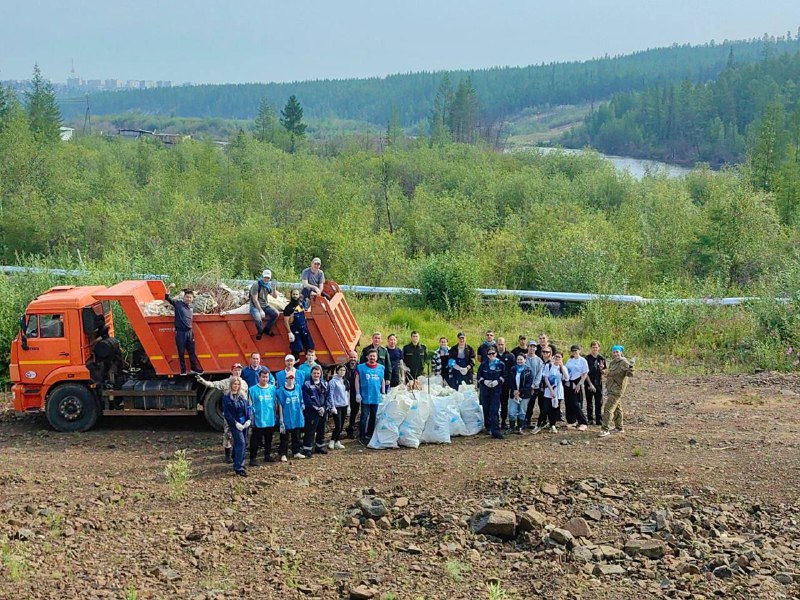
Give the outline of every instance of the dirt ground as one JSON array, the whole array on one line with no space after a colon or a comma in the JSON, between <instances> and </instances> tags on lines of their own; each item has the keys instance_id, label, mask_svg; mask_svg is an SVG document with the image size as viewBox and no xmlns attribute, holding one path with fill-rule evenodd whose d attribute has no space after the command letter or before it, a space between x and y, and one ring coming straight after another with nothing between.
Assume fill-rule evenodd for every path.
<instances>
[{"instance_id":1,"label":"dirt ground","mask_svg":"<svg viewBox=\"0 0 800 600\"><path fill-rule=\"evenodd\" d=\"M16 417L5 403L0 434L0 598L370 598L396 599L525 598L534 594L564 598L711 598L791 598L800 596L800 376L771 374L685 378L639 372L625 397L626 433L598 439L596 426L585 432L512 436L500 442L484 436L454 439L452 445L378 451L366 450L349 440L346 449L305 461L265 464L250 469L248 479L235 477L222 459L219 434L209 430L201 419L105 419L95 431L75 435L52 432L42 417ZM469 518L480 509L536 510L549 524L506 540L472 533ZM574 515L591 514L591 507L599 509L586 547L596 554L579 561L572 543L561 546L547 533ZM648 514L665 507L673 524L659 534L668 555L653 560L635 555L625 544L647 530ZM192 473L184 498L172 500L163 472L175 450L188 449ZM383 498L390 512L379 522L358 517L356 503L366 494ZM598 572L599 565L621 565L620 574ZM626 550L615 557L613 546Z\"/></svg>"}]
</instances>

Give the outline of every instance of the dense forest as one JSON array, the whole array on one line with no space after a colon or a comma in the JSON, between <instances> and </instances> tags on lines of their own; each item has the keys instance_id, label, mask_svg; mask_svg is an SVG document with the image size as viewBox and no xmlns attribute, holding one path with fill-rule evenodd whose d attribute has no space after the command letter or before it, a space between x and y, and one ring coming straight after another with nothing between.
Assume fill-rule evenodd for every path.
<instances>
[{"instance_id":1,"label":"dense forest","mask_svg":"<svg viewBox=\"0 0 800 600\"><path fill-rule=\"evenodd\" d=\"M295 148L285 146L288 126L301 133L288 110L281 111L281 135L275 143L241 132L225 150L209 142L189 140L168 148L154 140L93 135L62 143L57 137L58 121L41 112L49 94L46 87L27 97L25 106L11 96L0 98L0 256L2 262L87 268L96 281L108 282L130 273L164 273L182 276L249 277L268 266L279 281L294 280L313 255L322 256L328 277L351 284L426 286L436 296L453 299L475 286L671 296L757 294L764 297L795 296L800 288L800 205L784 202L770 187L785 158L755 144L753 154L761 157L734 171L696 170L680 180L654 174L638 181L590 152L577 155L524 153L502 154L478 144L397 137L379 152L347 140L322 152L300 142ZM584 320L597 334L615 327L647 345L688 341L709 354L725 351L748 357L780 358L786 346L800 344L800 311L795 303L769 302L730 314L695 305L657 305L625 309L596 302L585 307ZM37 280L0 277L0 295L9 299L0 310L0 352L4 350ZM444 302L443 311L463 309Z\"/></svg>"},{"instance_id":2,"label":"dense forest","mask_svg":"<svg viewBox=\"0 0 800 600\"><path fill-rule=\"evenodd\" d=\"M89 99L92 115L104 115L135 111L166 116L252 119L263 97L275 108L282 106L288 96L295 94L306 109L306 118L354 120L386 125L394 107L401 126L409 127L428 122L436 94L446 74L456 89L461 80L471 78L480 106L481 117L486 124L498 121L529 107L570 104L604 100L615 94L681 81L703 82L715 79L726 66L731 50L740 64L759 60L767 46L773 53L800 50L800 41L789 34L785 37L705 44L697 46L683 45L647 50L624 56L606 57L585 61L445 72L422 72L361 79L302 81L291 83L203 85L133 91L105 92L91 95ZM85 105L67 101L61 106L66 118L84 115Z\"/></svg>"},{"instance_id":3,"label":"dense forest","mask_svg":"<svg viewBox=\"0 0 800 600\"><path fill-rule=\"evenodd\" d=\"M728 66L714 82L694 83L687 81L665 85L655 85L643 91L618 94L586 117L584 126L569 133L564 140L565 144L574 147L590 145L604 152L688 163L703 161L716 165L741 162L760 136L772 134L764 127L776 129L774 149L779 155L789 152L796 158L800 140L800 52L774 55L768 46L759 62L743 65L733 52L729 55ZM762 125L766 115L769 123Z\"/></svg>"}]
</instances>

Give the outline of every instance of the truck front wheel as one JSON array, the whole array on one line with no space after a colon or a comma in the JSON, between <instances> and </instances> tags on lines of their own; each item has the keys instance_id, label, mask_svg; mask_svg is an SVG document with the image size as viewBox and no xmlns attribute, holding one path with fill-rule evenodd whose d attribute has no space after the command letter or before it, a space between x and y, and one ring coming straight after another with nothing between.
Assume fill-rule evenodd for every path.
<instances>
[{"instance_id":1,"label":"truck front wheel","mask_svg":"<svg viewBox=\"0 0 800 600\"><path fill-rule=\"evenodd\" d=\"M99 408L97 402L87 387L79 384L64 384L55 389L49 396L46 408L46 414L49 422L54 429L61 432L76 432L89 430L96 424L99 416Z\"/></svg>"},{"instance_id":2,"label":"truck front wheel","mask_svg":"<svg viewBox=\"0 0 800 600\"><path fill-rule=\"evenodd\" d=\"M209 425L218 431L223 431L224 425L224 418L222 410L222 391L210 387L206 392L203 399L203 413Z\"/></svg>"}]
</instances>

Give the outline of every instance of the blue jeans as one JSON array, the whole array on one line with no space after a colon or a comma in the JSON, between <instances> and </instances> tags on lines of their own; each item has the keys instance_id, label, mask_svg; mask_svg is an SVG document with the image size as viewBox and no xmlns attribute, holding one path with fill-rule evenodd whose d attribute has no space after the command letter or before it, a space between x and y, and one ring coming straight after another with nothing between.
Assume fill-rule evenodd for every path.
<instances>
[{"instance_id":1,"label":"blue jeans","mask_svg":"<svg viewBox=\"0 0 800 600\"><path fill-rule=\"evenodd\" d=\"M525 418L530 398L520 398L518 404L513 398L509 398L507 402L508 410L508 416L509 420L517 420L521 423Z\"/></svg>"},{"instance_id":2,"label":"blue jeans","mask_svg":"<svg viewBox=\"0 0 800 600\"><path fill-rule=\"evenodd\" d=\"M233 446L233 466L235 473L244 469L243 463L244 463L246 431L239 431L238 427L232 426L230 430L232 436Z\"/></svg>"},{"instance_id":3,"label":"blue jeans","mask_svg":"<svg viewBox=\"0 0 800 600\"><path fill-rule=\"evenodd\" d=\"M366 404L362 403L361 406L360 429L360 437L370 439L374 431L376 415L377 415L378 404Z\"/></svg>"},{"instance_id":4,"label":"blue jeans","mask_svg":"<svg viewBox=\"0 0 800 600\"><path fill-rule=\"evenodd\" d=\"M268 305L262 305L261 309L263 310L267 318L267 324L265 328L262 324L262 320L259 309L251 304L250 309L250 314L256 325L257 334L260 334L265 331L270 331L279 316L277 310Z\"/></svg>"}]
</instances>

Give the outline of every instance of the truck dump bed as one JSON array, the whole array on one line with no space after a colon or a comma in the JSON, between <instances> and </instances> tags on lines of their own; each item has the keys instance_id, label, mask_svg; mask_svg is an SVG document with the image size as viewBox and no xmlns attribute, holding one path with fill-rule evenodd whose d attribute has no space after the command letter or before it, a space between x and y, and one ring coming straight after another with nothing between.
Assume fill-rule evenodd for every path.
<instances>
[{"instance_id":1,"label":"truck dump bed","mask_svg":"<svg viewBox=\"0 0 800 600\"><path fill-rule=\"evenodd\" d=\"M197 356L204 370L210 373L227 373L234 362L246 364L252 352L259 352L265 365L274 371L284 368L283 357L290 352L288 334L282 318L277 321L273 330L275 335L256 340L255 324L249 314L218 315L214 314L194 314L193 325ZM180 371L174 337L174 322L172 316L145 316L142 306L155 300L164 300L167 291L162 281L125 281L93 294L96 299L119 302L157 374L163 376L178 375ZM315 343L318 360L322 364L345 363L348 351L356 347L361 333L344 297L334 282L328 282L325 288L331 300L319 297L312 301L310 309L306 314L309 330Z\"/></svg>"}]
</instances>

